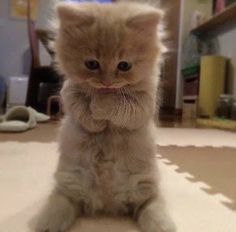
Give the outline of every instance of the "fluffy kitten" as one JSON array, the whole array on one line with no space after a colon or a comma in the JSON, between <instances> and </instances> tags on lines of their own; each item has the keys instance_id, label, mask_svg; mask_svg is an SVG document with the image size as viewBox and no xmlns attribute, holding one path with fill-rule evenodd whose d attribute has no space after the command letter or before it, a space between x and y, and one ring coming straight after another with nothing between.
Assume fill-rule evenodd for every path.
<instances>
[{"instance_id":1,"label":"fluffy kitten","mask_svg":"<svg viewBox=\"0 0 236 232\"><path fill-rule=\"evenodd\" d=\"M135 219L143 232L171 232L175 231L174 227L166 212L162 202L158 188L158 178L153 131L154 127L153 118L156 106L156 91L158 83L159 64L162 51L162 44L157 31L162 15L161 11L150 6L132 3L108 4L85 4L62 4L58 6L58 13L60 21L59 33L56 44L58 64L61 71L67 79L62 90L62 95L66 112L66 117L62 126L60 136L60 158L58 168L55 175L56 179L56 186L39 217L36 231L45 232L62 232L67 230L77 218L83 215L100 215L129 216Z\"/></svg>"}]
</instances>

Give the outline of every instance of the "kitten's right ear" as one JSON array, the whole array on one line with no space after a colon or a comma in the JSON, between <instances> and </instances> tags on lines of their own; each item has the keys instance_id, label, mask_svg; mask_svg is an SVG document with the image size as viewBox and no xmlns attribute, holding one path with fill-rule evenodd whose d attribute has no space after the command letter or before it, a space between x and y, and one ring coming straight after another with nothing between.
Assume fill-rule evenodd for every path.
<instances>
[{"instance_id":1,"label":"kitten's right ear","mask_svg":"<svg viewBox=\"0 0 236 232\"><path fill-rule=\"evenodd\" d=\"M82 6L81 8L79 4L67 3L62 3L57 5L57 12L60 20L63 25L63 23L68 24L76 24L80 26L90 26L94 23L95 19L91 14L90 16ZM83 5L82 3L81 5Z\"/></svg>"},{"instance_id":2,"label":"kitten's right ear","mask_svg":"<svg viewBox=\"0 0 236 232\"><path fill-rule=\"evenodd\" d=\"M140 12L136 15L129 18L126 25L130 28L141 32L145 32L146 34L151 33L156 33L157 27L157 26L162 20L163 16L163 12L160 10L148 7L147 9Z\"/></svg>"}]
</instances>

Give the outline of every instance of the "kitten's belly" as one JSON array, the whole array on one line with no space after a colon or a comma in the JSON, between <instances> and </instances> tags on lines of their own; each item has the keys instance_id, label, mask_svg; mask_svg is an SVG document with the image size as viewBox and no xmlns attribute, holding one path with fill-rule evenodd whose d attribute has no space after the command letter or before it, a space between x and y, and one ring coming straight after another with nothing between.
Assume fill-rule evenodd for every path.
<instances>
[{"instance_id":1,"label":"kitten's belly","mask_svg":"<svg viewBox=\"0 0 236 232\"><path fill-rule=\"evenodd\" d=\"M86 202L86 206L87 212L92 214L100 211L117 214L120 213L124 214L128 213L130 205L136 204L140 204L155 194L156 186L155 176L153 170L153 150L149 147L153 144L148 145L149 138L143 138L136 145L138 134L127 137L119 133L120 134L108 134L91 136L84 138L86 142L86 146L76 144L78 153L76 156L79 160L74 160L70 163L71 167L65 172L62 163L58 171L58 183L64 186L64 190L72 197L79 201L82 200ZM135 137L134 142L132 136ZM77 170L76 172L69 170ZM80 138L81 142L84 139ZM61 172L65 174L60 175ZM68 175L70 179L68 182Z\"/></svg>"},{"instance_id":2,"label":"kitten's belly","mask_svg":"<svg viewBox=\"0 0 236 232\"><path fill-rule=\"evenodd\" d=\"M90 199L88 204L90 204L90 208L92 212L102 212L118 214L128 214L130 210L130 205L135 205L141 204L144 202L155 193L155 185L154 176L151 176L150 173L142 173L142 170L138 173L133 173L125 168L121 168L119 161L115 162L111 161L101 161L95 165L91 165L90 176L91 179L84 180L90 182L90 186L87 190Z\"/></svg>"},{"instance_id":3,"label":"kitten's belly","mask_svg":"<svg viewBox=\"0 0 236 232\"><path fill-rule=\"evenodd\" d=\"M117 181L115 181L116 177L115 172L115 163L114 158L109 158L111 159L105 158L107 157L102 150L97 154L93 154L95 155L95 159L92 163L90 167L90 169L91 179L89 180L91 188L91 198L96 199L101 202L103 208L108 206L112 204L114 197L115 193L113 184Z\"/></svg>"}]
</instances>

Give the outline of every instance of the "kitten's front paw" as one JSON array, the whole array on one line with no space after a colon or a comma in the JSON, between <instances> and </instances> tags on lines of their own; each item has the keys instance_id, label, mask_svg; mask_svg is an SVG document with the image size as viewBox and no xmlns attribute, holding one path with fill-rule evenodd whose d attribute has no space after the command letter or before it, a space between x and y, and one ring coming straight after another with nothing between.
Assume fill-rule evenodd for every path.
<instances>
[{"instance_id":1,"label":"kitten's front paw","mask_svg":"<svg viewBox=\"0 0 236 232\"><path fill-rule=\"evenodd\" d=\"M108 120L109 118L109 114L111 114L111 100L109 94L105 95L101 94L102 95L96 95L92 100L90 105L90 109L92 113L92 117L96 120Z\"/></svg>"},{"instance_id":2,"label":"kitten's front paw","mask_svg":"<svg viewBox=\"0 0 236 232\"><path fill-rule=\"evenodd\" d=\"M92 107L91 110L92 112L92 116L94 120L98 121L107 120L108 118L107 119L105 111L101 108L96 107Z\"/></svg>"},{"instance_id":3,"label":"kitten's front paw","mask_svg":"<svg viewBox=\"0 0 236 232\"><path fill-rule=\"evenodd\" d=\"M107 121L103 120L93 120L93 124L92 122L93 126L92 124L91 129L90 131L93 132L100 132L105 130L107 126Z\"/></svg>"},{"instance_id":4,"label":"kitten's front paw","mask_svg":"<svg viewBox=\"0 0 236 232\"><path fill-rule=\"evenodd\" d=\"M76 218L76 214L75 209L67 199L61 196L52 196L48 203L43 210L39 216L37 220L37 223L35 227L35 232L65 232L74 222Z\"/></svg>"}]
</instances>

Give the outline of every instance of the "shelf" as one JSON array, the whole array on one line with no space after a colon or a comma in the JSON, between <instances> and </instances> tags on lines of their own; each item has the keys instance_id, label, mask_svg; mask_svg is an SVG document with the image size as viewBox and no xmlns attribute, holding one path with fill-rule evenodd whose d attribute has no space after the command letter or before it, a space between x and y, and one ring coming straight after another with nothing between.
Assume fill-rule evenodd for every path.
<instances>
[{"instance_id":1,"label":"shelf","mask_svg":"<svg viewBox=\"0 0 236 232\"><path fill-rule=\"evenodd\" d=\"M198 99L198 95L184 95L183 98L183 100L197 100Z\"/></svg>"},{"instance_id":2,"label":"shelf","mask_svg":"<svg viewBox=\"0 0 236 232\"><path fill-rule=\"evenodd\" d=\"M231 120L227 119L223 119L215 118L208 119L198 118L196 122L196 123L198 127L207 128L213 128L217 129L228 130L234 132L236 131L236 121Z\"/></svg>"},{"instance_id":3,"label":"shelf","mask_svg":"<svg viewBox=\"0 0 236 232\"><path fill-rule=\"evenodd\" d=\"M202 24L196 28L191 31L192 33L197 34L202 34L212 30L214 30L223 25L227 23L235 20L236 23L236 3L233 3L233 4L226 8L224 11L213 16L206 22Z\"/></svg>"}]
</instances>

